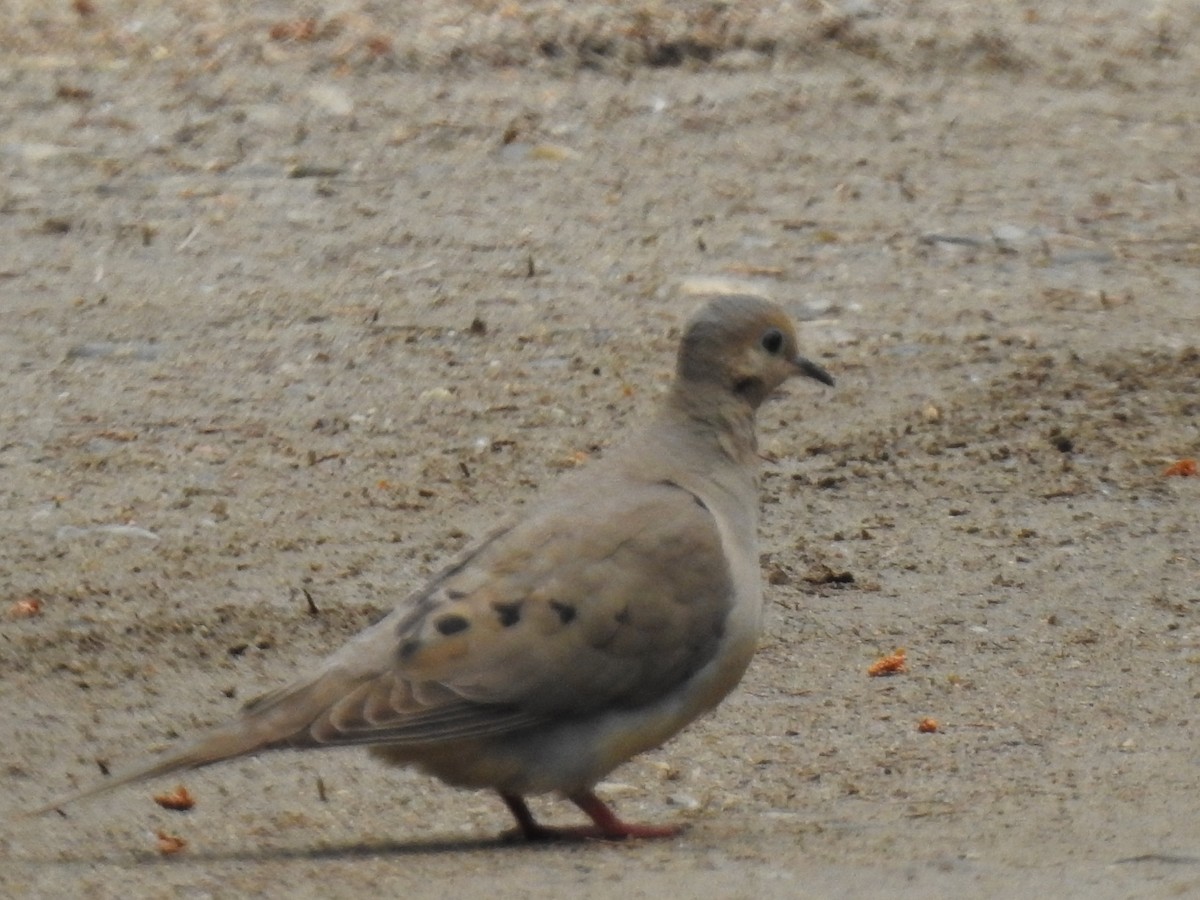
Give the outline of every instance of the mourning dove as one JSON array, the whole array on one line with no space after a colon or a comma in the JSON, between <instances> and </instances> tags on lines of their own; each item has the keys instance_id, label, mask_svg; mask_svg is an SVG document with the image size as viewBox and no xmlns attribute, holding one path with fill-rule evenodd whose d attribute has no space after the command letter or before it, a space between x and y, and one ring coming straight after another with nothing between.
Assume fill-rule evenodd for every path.
<instances>
[{"instance_id":1,"label":"mourning dove","mask_svg":"<svg viewBox=\"0 0 1200 900\"><path fill-rule=\"evenodd\" d=\"M666 837L680 828L624 823L594 792L595 784L621 763L664 742L721 701L738 684L755 650L763 609L756 534L758 498L755 411L771 393L794 374L834 385L827 371L798 354L795 328L780 307L756 297L724 296L713 299L688 323L679 348L674 382L656 415L624 445L566 479L523 517L463 554L377 624L360 633L301 680L250 703L238 717L101 784L41 809L39 813L118 786L263 751L365 745L386 763L417 767L454 786L497 790L526 838L586 836L608 839ZM594 823L586 828L553 829L535 822L524 797L554 791L575 803Z\"/></svg>"}]
</instances>

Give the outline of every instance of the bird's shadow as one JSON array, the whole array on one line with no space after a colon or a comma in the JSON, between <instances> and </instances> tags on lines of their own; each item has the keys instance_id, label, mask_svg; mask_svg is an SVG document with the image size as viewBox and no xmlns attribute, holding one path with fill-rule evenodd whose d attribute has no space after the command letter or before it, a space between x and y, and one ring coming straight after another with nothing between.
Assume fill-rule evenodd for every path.
<instances>
[{"instance_id":1,"label":"bird's shadow","mask_svg":"<svg viewBox=\"0 0 1200 900\"><path fill-rule=\"evenodd\" d=\"M563 842L528 842L502 834L497 836L456 838L449 836L415 840L385 840L366 842L361 841L304 847L275 847L185 852L171 856L148 853L144 854L144 860L173 864L187 861L195 863L228 862L255 862L301 860L324 861L354 860L375 857L398 857L449 854L464 854L503 850L518 851L570 846Z\"/></svg>"},{"instance_id":2,"label":"bird's shadow","mask_svg":"<svg viewBox=\"0 0 1200 900\"><path fill-rule=\"evenodd\" d=\"M24 857L20 862L33 865L159 865L182 866L235 862L256 863L287 861L348 861L378 857L410 857L426 855L465 854L502 851L509 852L541 852L641 842L624 842L593 839L561 839L529 841L508 832L493 837L436 837L414 841L388 840L304 847L274 847L200 850L186 849L181 852L169 854L140 851L126 855L94 854L62 854L55 857Z\"/></svg>"}]
</instances>

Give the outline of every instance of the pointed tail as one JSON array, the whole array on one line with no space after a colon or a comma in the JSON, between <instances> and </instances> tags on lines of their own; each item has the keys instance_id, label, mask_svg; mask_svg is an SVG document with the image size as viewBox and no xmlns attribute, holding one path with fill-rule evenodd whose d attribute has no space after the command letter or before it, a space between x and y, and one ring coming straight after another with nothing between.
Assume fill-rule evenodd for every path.
<instances>
[{"instance_id":1,"label":"pointed tail","mask_svg":"<svg viewBox=\"0 0 1200 900\"><path fill-rule=\"evenodd\" d=\"M241 755L252 753L260 749L240 728L240 721L236 721L189 741L181 747L170 749L142 764L116 773L112 777L84 789L57 799L53 802L21 815L21 819L36 817L69 804L106 793L119 787L140 782L171 773L198 768Z\"/></svg>"},{"instance_id":2,"label":"pointed tail","mask_svg":"<svg viewBox=\"0 0 1200 900\"><path fill-rule=\"evenodd\" d=\"M182 771L196 769L238 757L274 749L310 747L321 744L310 735L309 727L341 696L363 680L363 673L352 674L340 668L327 668L311 680L287 687L251 702L237 718L217 726L140 764L119 772L108 779L19 816L17 820L35 817L78 801L100 795L123 786Z\"/></svg>"}]
</instances>

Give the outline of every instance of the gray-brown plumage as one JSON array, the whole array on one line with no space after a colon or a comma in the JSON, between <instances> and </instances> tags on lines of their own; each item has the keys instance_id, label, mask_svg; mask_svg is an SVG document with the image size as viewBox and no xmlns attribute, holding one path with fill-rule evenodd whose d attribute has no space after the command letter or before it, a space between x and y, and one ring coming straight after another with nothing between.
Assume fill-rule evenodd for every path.
<instances>
[{"instance_id":1,"label":"gray-brown plumage","mask_svg":"<svg viewBox=\"0 0 1200 900\"><path fill-rule=\"evenodd\" d=\"M250 704L241 716L68 800L74 800L136 781L268 750L364 745L389 763L417 766L451 784L499 791L528 838L561 834L535 823L522 797L556 791L581 806L595 826L570 832L611 838L672 835L678 829L622 823L593 792L594 784L624 760L660 744L723 699L742 677L759 636L762 606L756 535L758 497L754 413L768 395L794 374L834 383L826 371L798 355L794 327L780 308L759 298L729 296L713 299L689 322L680 345L675 381L656 416L624 445L559 484L540 504L457 559L423 588L298 681Z\"/></svg>"}]
</instances>

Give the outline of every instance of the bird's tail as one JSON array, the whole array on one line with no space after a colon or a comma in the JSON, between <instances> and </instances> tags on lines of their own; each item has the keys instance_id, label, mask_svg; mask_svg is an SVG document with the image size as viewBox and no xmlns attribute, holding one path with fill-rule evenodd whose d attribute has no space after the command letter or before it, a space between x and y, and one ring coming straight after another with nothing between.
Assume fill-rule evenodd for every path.
<instances>
[{"instance_id":1,"label":"bird's tail","mask_svg":"<svg viewBox=\"0 0 1200 900\"><path fill-rule=\"evenodd\" d=\"M79 801L103 794L120 787L185 770L194 769L261 749L237 728L239 722L233 722L191 740L177 748L172 748L141 764L116 773L112 777L71 794L61 797L50 803L22 815L21 818L31 818Z\"/></svg>"},{"instance_id":2,"label":"bird's tail","mask_svg":"<svg viewBox=\"0 0 1200 900\"><path fill-rule=\"evenodd\" d=\"M108 779L63 797L22 815L20 819L32 818L73 803L100 795L123 786L268 750L319 745L309 735L309 726L326 711L335 699L361 679L343 670L327 669L313 679L286 687L248 703L240 716L207 731L140 764L118 772Z\"/></svg>"}]
</instances>

